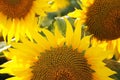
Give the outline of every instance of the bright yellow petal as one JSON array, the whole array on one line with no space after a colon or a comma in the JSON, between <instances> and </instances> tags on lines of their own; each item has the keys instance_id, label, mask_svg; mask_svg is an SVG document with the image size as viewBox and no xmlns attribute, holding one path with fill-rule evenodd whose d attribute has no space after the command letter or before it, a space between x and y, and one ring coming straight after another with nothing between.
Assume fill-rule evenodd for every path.
<instances>
[{"instance_id":1,"label":"bright yellow petal","mask_svg":"<svg viewBox=\"0 0 120 80\"><path fill-rule=\"evenodd\" d=\"M49 42L52 47L57 47L57 44L55 43L57 43L54 35L52 35L54 34L49 31L44 29L43 31L45 34Z\"/></svg>"},{"instance_id":2,"label":"bright yellow petal","mask_svg":"<svg viewBox=\"0 0 120 80\"><path fill-rule=\"evenodd\" d=\"M46 38L41 35L39 35L41 34L35 31L32 33L31 33L33 38L37 43L40 47L41 45L43 49L50 49L50 43L45 39Z\"/></svg>"},{"instance_id":3,"label":"bright yellow petal","mask_svg":"<svg viewBox=\"0 0 120 80\"><path fill-rule=\"evenodd\" d=\"M66 26L66 45L69 46L71 45L72 41L73 34L73 30L72 26L69 21L65 18Z\"/></svg>"},{"instance_id":4,"label":"bright yellow petal","mask_svg":"<svg viewBox=\"0 0 120 80\"><path fill-rule=\"evenodd\" d=\"M93 58L98 59L104 60L103 59L107 58L107 57L110 52L108 51L103 51L102 48L96 47L92 47L88 49L87 50L86 54L85 54L87 58L92 59L95 59ZM104 54L103 55L103 53L104 53ZM91 56L91 54L92 54L92 55ZM93 60L91 60L91 61L92 61Z\"/></svg>"},{"instance_id":5,"label":"bright yellow petal","mask_svg":"<svg viewBox=\"0 0 120 80\"><path fill-rule=\"evenodd\" d=\"M79 17L83 16L81 12L83 11L81 10L80 10L76 8L75 9L73 12L68 13L68 16L76 18L81 18Z\"/></svg>"},{"instance_id":6,"label":"bright yellow petal","mask_svg":"<svg viewBox=\"0 0 120 80\"><path fill-rule=\"evenodd\" d=\"M40 53L35 52L35 50L31 47L27 45L24 45L24 49L22 46L24 44L18 43L11 43L12 45L13 46L19 50L25 52L27 52L31 54L31 56L36 56L38 54ZM9 48L9 50L15 50L16 49ZM13 51L11 51L11 52L12 52ZM36 53L36 54L35 55L35 53Z\"/></svg>"},{"instance_id":7,"label":"bright yellow petal","mask_svg":"<svg viewBox=\"0 0 120 80\"><path fill-rule=\"evenodd\" d=\"M93 4L95 0L80 0L82 1L82 5L85 5L83 6L88 7Z\"/></svg>"},{"instance_id":8,"label":"bright yellow petal","mask_svg":"<svg viewBox=\"0 0 120 80\"><path fill-rule=\"evenodd\" d=\"M45 50L42 48L43 47L37 44L34 44L34 41L32 44L31 41L28 40L24 37L22 37L21 41L24 42L24 45L28 45L28 47L30 47L34 49L35 51L39 53L39 52L43 52ZM40 47L35 47L38 46Z\"/></svg>"},{"instance_id":9,"label":"bright yellow petal","mask_svg":"<svg viewBox=\"0 0 120 80\"><path fill-rule=\"evenodd\" d=\"M24 80L22 78L18 77L13 77L6 79L7 80Z\"/></svg>"},{"instance_id":10,"label":"bright yellow petal","mask_svg":"<svg viewBox=\"0 0 120 80\"><path fill-rule=\"evenodd\" d=\"M57 41L57 45L62 46L63 46L64 42L65 42L65 38L63 36L60 32L58 28L57 23L54 23L55 29L55 37Z\"/></svg>"},{"instance_id":11,"label":"bright yellow petal","mask_svg":"<svg viewBox=\"0 0 120 80\"><path fill-rule=\"evenodd\" d=\"M81 36L81 26L77 26L75 29L72 40L72 45L73 49L79 48L78 47L80 42Z\"/></svg>"},{"instance_id":12,"label":"bright yellow petal","mask_svg":"<svg viewBox=\"0 0 120 80\"><path fill-rule=\"evenodd\" d=\"M117 47L119 55L120 53L120 40L119 38L116 42Z\"/></svg>"},{"instance_id":13,"label":"bright yellow petal","mask_svg":"<svg viewBox=\"0 0 120 80\"><path fill-rule=\"evenodd\" d=\"M90 45L90 41L91 35L90 36L86 36L81 39L80 44L78 48L79 51L82 51L87 49Z\"/></svg>"}]
</instances>

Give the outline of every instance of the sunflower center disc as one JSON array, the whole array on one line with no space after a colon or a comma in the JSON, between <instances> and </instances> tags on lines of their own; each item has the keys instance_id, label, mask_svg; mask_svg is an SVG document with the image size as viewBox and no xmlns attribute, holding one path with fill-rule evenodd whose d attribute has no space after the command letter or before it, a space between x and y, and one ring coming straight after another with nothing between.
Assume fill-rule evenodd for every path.
<instances>
[{"instance_id":1,"label":"sunflower center disc","mask_svg":"<svg viewBox=\"0 0 120 80\"><path fill-rule=\"evenodd\" d=\"M118 18L117 18L115 22L116 22L117 26L119 26L120 24L120 17Z\"/></svg>"},{"instance_id":2,"label":"sunflower center disc","mask_svg":"<svg viewBox=\"0 0 120 80\"><path fill-rule=\"evenodd\" d=\"M0 0L0 11L4 16L8 16L6 17L11 19L16 18L20 19L26 17L28 13L29 13L33 5L33 1L35 0Z\"/></svg>"},{"instance_id":3,"label":"sunflower center disc","mask_svg":"<svg viewBox=\"0 0 120 80\"><path fill-rule=\"evenodd\" d=\"M94 34L95 37L99 40L111 40L115 39L120 38L120 0L101 0L103 1L99 0L95 0L93 4L88 8L88 11L86 15L87 15L86 24L88 27L88 31L93 34Z\"/></svg>"},{"instance_id":4,"label":"sunflower center disc","mask_svg":"<svg viewBox=\"0 0 120 80\"><path fill-rule=\"evenodd\" d=\"M8 4L14 5L19 3L20 0L7 0L5 1L9 3Z\"/></svg>"},{"instance_id":5,"label":"sunflower center disc","mask_svg":"<svg viewBox=\"0 0 120 80\"><path fill-rule=\"evenodd\" d=\"M64 47L55 48L51 48L51 50L47 50L43 53L41 53L41 54L38 61L35 64L32 68L34 70L32 71L33 75L32 80L90 80L94 79L92 77L93 70L91 69L89 64L88 64L86 59L85 59L83 54L78 52L77 50L74 50L70 48L64 46Z\"/></svg>"}]
</instances>

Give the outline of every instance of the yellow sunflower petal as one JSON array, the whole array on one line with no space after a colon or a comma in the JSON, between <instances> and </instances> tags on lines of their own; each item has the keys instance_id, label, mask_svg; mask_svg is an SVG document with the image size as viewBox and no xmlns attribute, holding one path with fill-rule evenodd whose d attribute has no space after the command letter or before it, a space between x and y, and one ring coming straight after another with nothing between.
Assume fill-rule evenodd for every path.
<instances>
[{"instance_id":1,"label":"yellow sunflower petal","mask_svg":"<svg viewBox=\"0 0 120 80\"><path fill-rule=\"evenodd\" d=\"M58 0L51 0L52 5L51 3L52 6L50 7L55 11L60 10L67 7L67 5L68 7L70 3L69 0L60 0L62 1Z\"/></svg>"},{"instance_id":2,"label":"yellow sunflower petal","mask_svg":"<svg viewBox=\"0 0 120 80\"><path fill-rule=\"evenodd\" d=\"M78 47L80 42L81 36L81 26L78 26L76 23L76 28L73 35L72 41L72 45L73 49L79 48Z\"/></svg>"},{"instance_id":3,"label":"yellow sunflower petal","mask_svg":"<svg viewBox=\"0 0 120 80\"><path fill-rule=\"evenodd\" d=\"M117 46L118 52L120 55L120 39L119 39L115 42L117 42L116 44Z\"/></svg>"},{"instance_id":4,"label":"yellow sunflower petal","mask_svg":"<svg viewBox=\"0 0 120 80\"><path fill-rule=\"evenodd\" d=\"M43 49L49 49L50 48L50 44L43 36L38 33L34 31L34 32L31 33L33 37L33 38L37 43L38 45L42 46Z\"/></svg>"},{"instance_id":5,"label":"yellow sunflower petal","mask_svg":"<svg viewBox=\"0 0 120 80\"><path fill-rule=\"evenodd\" d=\"M92 59L93 59L96 58L94 59L99 59L103 60L103 59L107 58L107 57L109 53L109 51L101 51L102 48L96 47L91 47L93 48L89 48L86 53L88 59L90 57ZM92 56L91 54L92 52ZM93 49L94 49L94 50L93 51ZM105 54L102 54L103 53ZM93 57L94 58L92 58L92 57Z\"/></svg>"},{"instance_id":6,"label":"yellow sunflower petal","mask_svg":"<svg viewBox=\"0 0 120 80\"><path fill-rule=\"evenodd\" d=\"M61 46L64 44L65 40L65 39L61 33L60 32L58 28L57 23L54 23L55 29L55 37L58 42L56 43Z\"/></svg>"},{"instance_id":7,"label":"yellow sunflower petal","mask_svg":"<svg viewBox=\"0 0 120 80\"><path fill-rule=\"evenodd\" d=\"M82 11L76 8L75 9L73 12L68 13L68 16L76 18L81 18L79 17L84 15L81 14Z\"/></svg>"},{"instance_id":8,"label":"yellow sunflower petal","mask_svg":"<svg viewBox=\"0 0 120 80\"><path fill-rule=\"evenodd\" d=\"M24 80L22 78L18 77L14 77L6 79L7 80Z\"/></svg>"},{"instance_id":9,"label":"yellow sunflower petal","mask_svg":"<svg viewBox=\"0 0 120 80\"><path fill-rule=\"evenodd\" d=\"M90 41L91 35L89 36L85 36L85 37L81 39L78 49L79 51L86 50L90 45Z\"/></svg>"},{"instance_id":10,"label":"yellow sunflower petal","mask_svg":"<svg viewBox=\"0 0 120 80\"><path fill-rule=\"evenodd\" d=\"M69 21L65 18L66 26L66 42L67 46L70 46L72 42L73 33L73 29L72 26Z\"/></svg>"},{"instance_id":11,"label":"yellow sunflower petal","mask_svg":"<svg viewBox=\"0 0 120 80\"><path fill-rule=\"evenodd\" d=\"M19 22L16 27L15 35L15 39L17 43L19 40L20 35L19 35L21 31L20 32L20 28L19 25L20 27Z\"/></svg>"},{"instance_id":12,"label":"yellow sunflower petal","mask_svg":"<svg viewBox=\"0 0 120 80\"><path fill-rule=\"evenodd\" d=\"M56 47L57 45L56 44L56 40L54 35L49 31L44 29L43 31L45 34L49 42L52 47Z\"/></svg>"},{"instance_id":13,"label":"yellow sunflower petal","mask_svg":"<svg viewBox=\"0 0 120 80\"><path fill-rule=\"evenodd\" d=\"M95 0L81 0L83 5L86 7L88 7L93 4Z\"/></svg>"}]
</instances>

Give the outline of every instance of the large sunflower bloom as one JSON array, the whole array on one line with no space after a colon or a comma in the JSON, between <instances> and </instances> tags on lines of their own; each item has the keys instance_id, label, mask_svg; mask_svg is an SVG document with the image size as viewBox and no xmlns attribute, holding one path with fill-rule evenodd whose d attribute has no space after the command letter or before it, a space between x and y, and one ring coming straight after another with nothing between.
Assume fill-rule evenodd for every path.
<instances>
[{"instance_id":1,"label":"large sunflower bloom","mask_svg":"<svg viewBox=\"0 0 120 80\"><path fill-rule=\"evenodd\" d=\"M115 72L106 67L104 62L103 61L106 57L108 54L108 52L106 52L99 48L95 47L89 47L90 36L83 37L81 40L81 27L77 27L79 26L79 24L75 24L76 28L74 31L71 25L67 19L65 19L67 25L66 30L66 35L64 36L62 36L56 24L55 23L55 28L54 33L51 32L45 29L42 30L45 35L44 37L38 33L37 32L33 32L34 38L35 43L32 42L24 38L22 38L22 42L20 43L12 43L12 47L14 48L9 48L8 51L4 51L4 53L9 60L9 61L2 65L0 67L4 67L2 68L4 69L0 70L0 73L8 73L14 76L14 77L9 78L6 80L115 80L109 77L109 76L114 74Z\"/></svg>"},{"instance_id":2,"label":"large sunflower bloom","mask_svg":"<svg viewBox=\"0 0 120 80\"><path fill-rule=\"evenodd\" d=\"M50 11L49 6L50 8L50 4L47 3L51 0L0 0L0 28L2 32L4 38L6 41L6 36L9 43L14 36L16 39L16 41L18 41L21 35L26 35L30 38L31 38L30 33L31 29L32 30L35 23L34 23L36 19L35 16L37 15L44 16L45 14L45 12ZM34 28L35 30L35 27Z\"/></svg>"},{"instance_id":3,"label":"large sunflower bloom","mask_svg":"<svg viewBox=\"0 0 120 80\"><path fill-rule=\"evenodd\" d=\"M76 9L75 12L68 14L71 16L76 17L80 19L79 23L83 24L88 27L87 30L89 32L92 34L93 34L94 37L92 41L93 46L95 44L99 45L105 49L109 50L114 51L115 55L117 55L117 59L120 59L120 30L120 1L118 0L101 0L103 1L99 0L81 0L81 5L82 9L80 10Z\"/></svg>"}]
</instances>

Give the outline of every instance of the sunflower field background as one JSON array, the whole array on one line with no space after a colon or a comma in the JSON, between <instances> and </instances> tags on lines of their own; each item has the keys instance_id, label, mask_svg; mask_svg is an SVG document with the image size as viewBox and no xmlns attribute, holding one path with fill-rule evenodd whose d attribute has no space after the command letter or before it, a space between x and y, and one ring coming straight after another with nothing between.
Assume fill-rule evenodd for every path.
<instances>
[{"instance_id":1,"label":"sunflower field background","mask_svg":"<svg viewBox=\"0 0 120 80\"><path fill-rule=\"evenodd\" d=\"M120 13L120 1L118 0L105 1L95 0L43 0L45 1L39 0L25 0L27 1L21 0L6 0L8 1L1 0L0 3L0 80L44 80L48 79L53 80L101 80L120 80L120 42L119 38L120 38L119 32L115 26L120 27L119 21L120 17L119 13ZM73 60L73 64L79 64L74 67L66 68L67 62L66 56L69 59L72 52L75 53L82 53L84 56L79 55L75 58L82 58L77 60L77 59ZM105 25L104 27L101 21L98 21L105 17L100 15L106 13L108 7L106 8L105 4L111 6L108 6L113 8L108 16L112 18L105 18ZM54 65L55 70L50 70L51 74L46 74L44 69L48 69L44 63L51 65L48 66ZM35 68L39 69L37 64L42 67L40 71L44 70L43 73L36 72ZM60 53L61 55L54 56L56 60L50 58L53 53ZM62 59L66 60L62 67L60 63L54 63L60 60L62 63ZM38 60L40 52L44 59L40 59L41 61ZM55 67L56 65L60 65L60 70ZM79 73L86 75L81 78L78 78L83 75L80 75ZM63 51L62 53L67 53L65 56L59 52ZM75 54L69 60L74 59ZM53 64L47 59L53 60ZM50 79L45 77L49 75ZM113 20L113 23L108 20ZM60 56L61 60L57 57ZM112 25L115 28L111 28ZM108 28L111 31L107 31ZM23 75L19 74L23 72ZM77 74L71 74L75 72ZM100 27L102 24L103 28ZM117 8L115 5L119 6ZM40 62L43 60L45 62ZM20 8L20 6L24 6L22 7ZM105 6L105 10L103 9ZM106 27L110 26L110 28ZM70 51L70 55L68 54ZM50 55L46 54L50 53ZM90 55L87 53L91 53ZM64 68L64 64L66 64L65 66ZM109 37L105 36L108 35ZM81 67L79 66L84 65ZM113 12L114 10L115 14ZM113 16L110 15L113 14ZM102 4L97 4L100 3ZM79 61L84 61L82 62Z\"/></svg>"}]
</instances>

